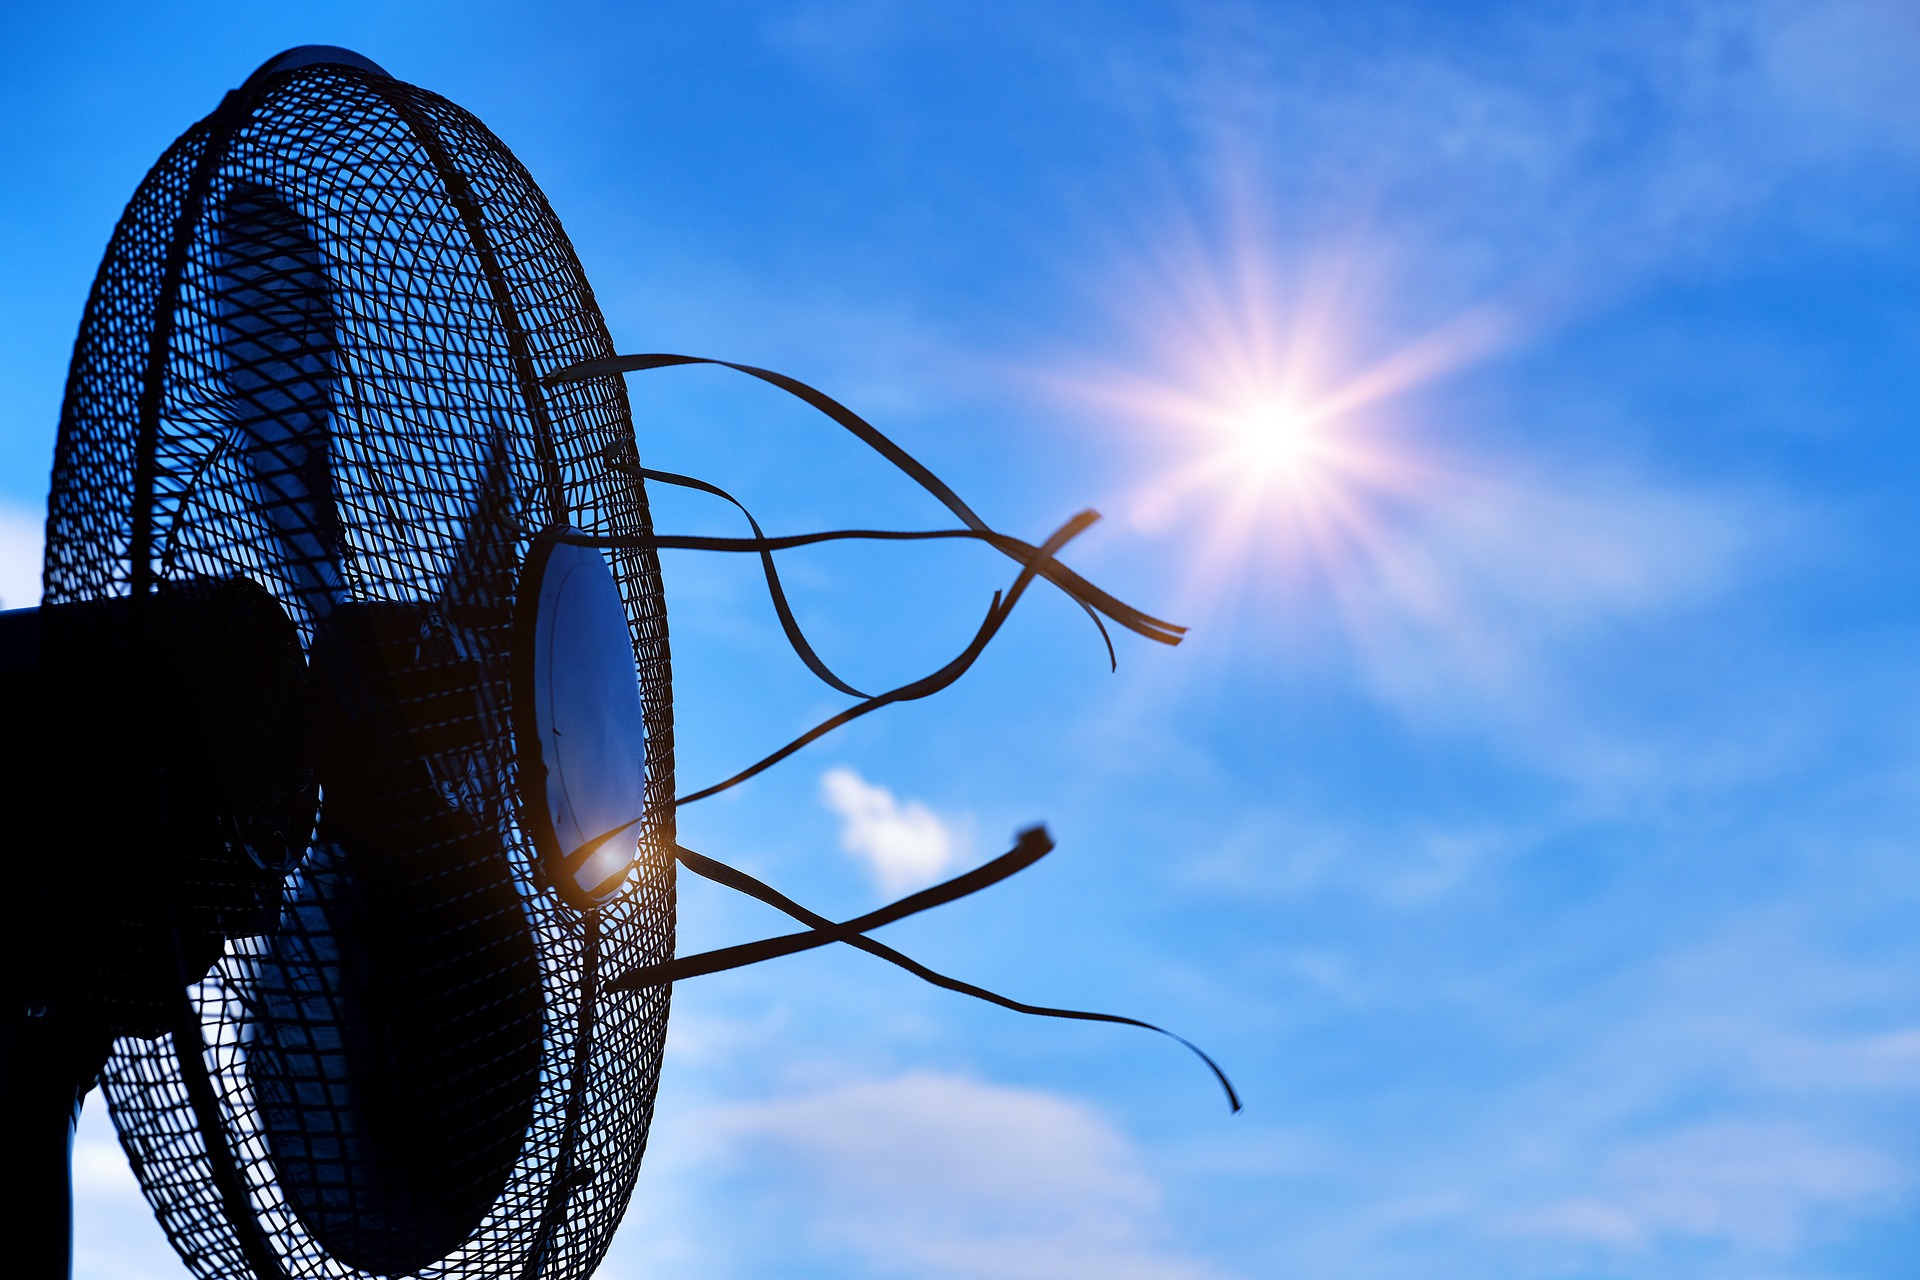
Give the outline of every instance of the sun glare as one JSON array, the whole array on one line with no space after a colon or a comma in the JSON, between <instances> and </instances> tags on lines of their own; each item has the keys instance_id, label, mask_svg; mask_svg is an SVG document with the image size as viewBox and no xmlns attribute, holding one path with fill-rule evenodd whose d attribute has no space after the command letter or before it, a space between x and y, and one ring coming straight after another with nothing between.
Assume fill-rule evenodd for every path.
<instances>
[{"instance_id":1,"label":"sun glare","mask_svg":"<svg viewBox=\"0 0 1920 1280\"><path fill-rule=\"evenodd\" d=\"M1508 318L1495 307L1464 312L1408 341L1385 341L1386 327L1368 303L1394 297L1390 258L1338 251L1299 255L1300 271L1280 272L1267 242L1247 233L1214 245L1190 233L1125 281L1115 303L1138 328L1142 357L1129 369L1073 379L1075 392L1152 429L1144 439L1162 464L1121 504L1137 525L1154 530L1187 524L1199 537L1191 589L1207 594L1246 570L1269 576L1292 564L1312 564L1337 577L1381 554L1398 506L1435 497L1446 471L1417 456L1406 400L1414 392L1504 343Z\"/></svg>"},{"instance_id":2,"label":"sun glare","mask_svg":"<svg viewBox=\"0 0 1920 1280\"><path fill-rule=\"evenodd\" d=\"M1314 463L1319 445L1310 414L1283 400L1274 399L1245 406L1229 415L1225 424L1231 450L1250 473L1261 478L1299 479Z\"/></svg>"}]
</instances>

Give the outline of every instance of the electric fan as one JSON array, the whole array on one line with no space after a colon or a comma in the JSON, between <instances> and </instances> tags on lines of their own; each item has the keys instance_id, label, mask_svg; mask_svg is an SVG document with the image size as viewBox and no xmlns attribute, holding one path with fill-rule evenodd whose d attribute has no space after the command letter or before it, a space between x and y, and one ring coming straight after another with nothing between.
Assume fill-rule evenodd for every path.
<instances>
[{"instance_id":1,"label":"electric fan","mask_svg":"<svg viewBox=\"0 0 1920 1280\"><path fill-rule=\"evenodd\" d=\"M653 532L645 482L719 488L641 466L620 374L694 358L617 355L570 243L525 169L474 117L348 51L312 45L273 58L165 152L126 207L95 280L72 360L52 480L42 608L0 615L0 673L31 748L10 776L17 884L0 942L8 1009L0 1035L0 1121L17 1159L46 1161L9 1203L15 1257L50 1276L64 1273L69 1219L63 1165L79 1103L98 1078L148 1202L189 1269L198 1277L580 1277L597 1265L632 1190L651 1118L672 981L839 940L947 986L1027 1011L1131 1023L1132 1019L1023 1005L933 972L865 936L871 929L1005 878L1052 848L1038 828L990 864L859 919L835 923L675 841L675 808L744 779L854 716L944 687L965 670L1036 576L1063 588L1089 612L1171 644L1180 632L1105 595L1054 558L1091 512L1036 546L993 531L925 469L843 405L779 373L732 365L805 399L876 448L958 515L964 529L680 539ZM676 797L668 629L656 551L669 546L759 555L782 627L810 670L860 702L729 780ZM1020 562L1019 575L954 662L902 689L866 696L827 669L796 626L773 564L776 550L840 537L977 539ZM673 957L676 864L774 903L806 929L702 956Z\"/></svg>"}]
</instances>

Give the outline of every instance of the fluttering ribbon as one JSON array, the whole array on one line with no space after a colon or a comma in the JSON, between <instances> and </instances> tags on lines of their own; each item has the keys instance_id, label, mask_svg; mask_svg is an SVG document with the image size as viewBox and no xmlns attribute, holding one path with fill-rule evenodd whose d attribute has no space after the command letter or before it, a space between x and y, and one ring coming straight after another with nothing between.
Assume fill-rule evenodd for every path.
<instances>
[{"instance_id":1,"label":"fluttering ribbon","mask_svg":"<svg viewBox=\"0 0 1920 1280\"><path fill-rule=\"evenodd\" d=\"M1153 1023L1121 1015L1030 1004L941 973L865 935L868 931L979 891L1032 865L1055 847L1043 826L1022 831L1013 849L971 871L851 920L836 922L805 907L755 877L726 864L676 844L673 851L677 862L703 877L762 902L809 926L806 931L713 950L641 967L611 979L604 988L611 991L635 990L749 965L837 942L858 948L939 987L1028 1015L1131 1026L1154 1032L1178 1042L1204 1063L1221 1087L1234 1113L1243 1107L1230 1078L1207 1053L1185 1037Z\"/></svg>"},{"instance_id":2,"label":"fluttering ribbon","mask_svg":"<svg viewBox=\"0 0 1920 1280\"><path fill-rule=\"evenodd\" d=\"M722 781L676 798L676 806L691 804L742 783L843 725L890 704L927 698L953 684L974 664L1043 566L1054 562L1057 551L1098 519L1097 513L1085 510L1066 523L1039 547L1027 547L1022 569L1006 592L996 592L983 622L965 648L948 663L925 676L878 695L867 696ZM654 535L602 536L563 533L560 539L574 544L602 548L671 546L675 540ZM767 543L781 540L719 540L739 544L716 549L727 550L762 550ZM798 651L806 643L796 624L790 637ZM858 536L858 531L842 531L837 535L815 535L818 540L836 536ZM769 574L769 584L777 590L777 577Z\"/></svg>"},{"instance_id":3,"label":"fluttering ribbon","mask_svg":"<svg viewBox=\"0 0 1920 1280\"><path fill-rule=\"evenodd\" d=\"M750 375L794 395L837 422L929 492L960 519L966 528L916 531L849 529L770 537L743 503L717 485L676 473L638 468L639 478L709 493L738 508L754 533L748 538L656 534L598 535L570 531L556 535L561 542L601 549L679 549L758 554L770 596L789 644L816 678L859 701L719 783L676 798L676 806L692 803L738 785L843 725L887 705L924 698L951 685L974 664L1036 576L1044 578L1070 596L1098 627L1112 664L1117 659L1101 616L1158 643L1177 645L1187 629L1125 605L1057 560L1057 553L1099 519L1098 512L1082 510L1037 546L994 530L931 471L851 409L801 381L763 368L710 358L665 354L604 357L567 366L541 380L550 387L592 378L683 365L717 365ZM806 638L783 591L773 552L841 540L911 541L967 538L985 543L1020 564L1019 574L1004 592L996 592L981 625L962 651L938 670L879 695L864 694L831 670ZM940 987L1029 1015L1134 1026L1171 1038L1202 1060L1221 1086L1233 1111L1242 1109L1238 1093L1220 1066L1193 1042L1159 1025L1120 1015L1028 1004L936 971L865 935L872 930L977 892L1034 864L1055 846L1043 826L1021 831L1014 848L979 867L869 913L839 923L819 915L747 873L674 843L673 858L694 873L762 902L807 925L806 930L645 965L609 979L605 991L639 990L770 960L837 942L860 949ZM624 827L588 843L594 847Z\"/></svg>"},{"instance_id":4,"label":"fluttering ribbon","mask_svg":"<svg viewBox=\"0 0 1920 1280\"><path fill-rule=\"evenodd\" d=\"M927 491L970 528L1016 559L1020 557L959 496L930 470L853 410L808 384L784 374L754 366L712 358L662 353L611 356L575 363L544 376L542 384L551 387L593 378L686 365L713 365L741 372L790 393L842 426ZM1042 574L1081 604L1091 614L1097 607L1122 625L1162 644L1177 645L1187 628L1145 614L1099 592L1096 606L1085 582L1063 566L1051 566Z\"/></svg>"}]
</instances>

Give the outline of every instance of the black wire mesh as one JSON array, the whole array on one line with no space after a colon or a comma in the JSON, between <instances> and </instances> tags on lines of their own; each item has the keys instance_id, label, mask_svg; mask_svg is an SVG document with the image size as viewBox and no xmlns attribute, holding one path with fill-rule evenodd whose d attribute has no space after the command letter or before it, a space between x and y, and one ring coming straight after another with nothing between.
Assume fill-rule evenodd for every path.
<instances>
[{"instance_id":1,"label":"black wire mesh","mask_svg":"<svg viewBox=\"0 0 1920 1280\"><path fill-rule=\"evenodd\" d=\"M621 897L589 915L561 906L544 888L516 813L508 650L515 572L536 530L555 521L606 536L645 534L650 524L625 392L614 378L540 389L544 373L613 352L599 311L564 232L523 167L479 121L435 95L367 71L320 64L256 79L183 136L150 171L118 224L82 321L63 410L48 523L46 612L50 649L86 630L85 603L125 597L137 653L185 643L183 612L158 605L210 581L258 583L287 613L306 653L320 802L316 820L310 777L186 837L161 822L124 884L91 908L98 937L151 929L155 902L225 943L211 961L176 940L171 962L189 1001L168 1008L165 983L130 983L124 957L78 947L68 966L97 1023L119 1034L103 1083L122 1142L166 1233L197 1276L580 1276L597 1265L633 1189L651 1116L667 1016L668 989L605 993L598 975L668 959L673 948L673 731L665 608L653 552L615 552L648 730L647 816L640 863ZM156 674L135 688L135 737L159 759L181 728ZM128 783L127 808L173 793Z\"/></svg>"}]
</instances>

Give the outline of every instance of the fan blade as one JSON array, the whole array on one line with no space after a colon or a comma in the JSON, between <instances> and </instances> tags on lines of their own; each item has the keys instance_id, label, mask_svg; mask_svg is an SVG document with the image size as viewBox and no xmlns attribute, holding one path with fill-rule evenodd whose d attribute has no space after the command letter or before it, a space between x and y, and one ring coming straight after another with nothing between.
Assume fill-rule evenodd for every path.
<instances>
[{"instance_id":1,"label":"fan blade","mask_svg":"<svg viewBox=\"0 0 1920 1280\"><path fill-rule=\"evenodd\" d=\"M319 845L290 897L287 921L257 969L262 1013L247 1058L270 1152L288 1201L310 1232L335 1256L379 1275L406 1275L447 1256L475 1230L504 1185L531 1118L541 1042L539 973L531 933L504 861L478 856L481 834L444 811L422 820L446 839L431 847L394 847L376 837Z\"/></svg>"},{"instance_id":2,"label":"fan blade","mask_svg":"<svg viewBox=\"0 0 1920 1280\"><path fill-rule=\"evenodd\" d=\"M512 599L519 560L517 552L522 526L520 494L516 491L507 433L497 429L489 440L480 491L469 516L463 538L446 573L439 597L442 612L465 626L507 626L508 613L503 607L497 617L470 617L473 600L505 602Z\"/></svg>"},{"instance_id":3,"label":"fan blade","mask_svg":"<svg viewBox=\"0 0 1920 1280\"><path fill-rule=\"evenodd\" d=\"M336 1257L380 1275L404 1275L445 1257L473 1232L504 1186L531 1120L539 1076L543 996L534 936L509 863L490 827L448 799L423 760L420 722L434 722L443 736L479 733L477 717L459 714L475 683L417 660L424 605L343 603L318 628L314 660L337 686L357 688L365 697L339 701L321 758L326 799L318 845L290 892L288 907L256 970L261 1006L249 1040L248 1069L261 1103L266 1141L290 1203L310 1232Z\"/></svg>"},{"instance_id":4,"label":"fan blade","mask_svg":"<svg viewBox=\"0 0 1920 1280\"><path fill-rule=\"evenodd\" d=\"M219 228L215 291L221 343L234 418L251 466L260 507L277 534L294 587L313 617L323 616L344 594L340 531L334 500L330 453L338 325L322 255L310 225L269 187L243 182L228 197Z\"/></svg>"},{"instance_id":5,"label":"fan blade","mask_svg":"<svg viewBox=\"0 0 1920 1280\"><path fill-rule=\"evenodd\" d=\"M352 602L347 587L336 474L338 318L318 234L278 193L258 184L240 184L227 199L220 226L216 287L220 340L233 416L260 510L273 530L291 588L315 623L313 654L324 802L317 842L256 965L261 1001L248 1038L248 1067L260 1104L267 1145L294 1213L333 1255L379 1275L407 1274L446 1256L471 1234L503 1187L525 1135L538 1085L542 997L535 941L510 866L486 816L502 809L501 778L488 744L490 657L504 650L509 617L473 617L465 601L511 599L518 515L506 434L495 431L464 537L439 584L436 602Z\"/></svg>"},{"instance_id":6,"label":"fan blade","mask_svg":"<svg viewBox=\"0 0 1920 1280\"><path fill-rule=\"evenodd\" d=\"M344 543L336 501L333 448L339 329L326 263L313 227L269 187L244 182L236 186L222 211L214 291L221 348L234 421L251 467L260 508L276 532L295 589L317 619L345 596ZM485 469L467 528L438 595L445 602L510 595L519 520L507 431L496 426L486 447Z\"/></svg>"}]
</instances>

